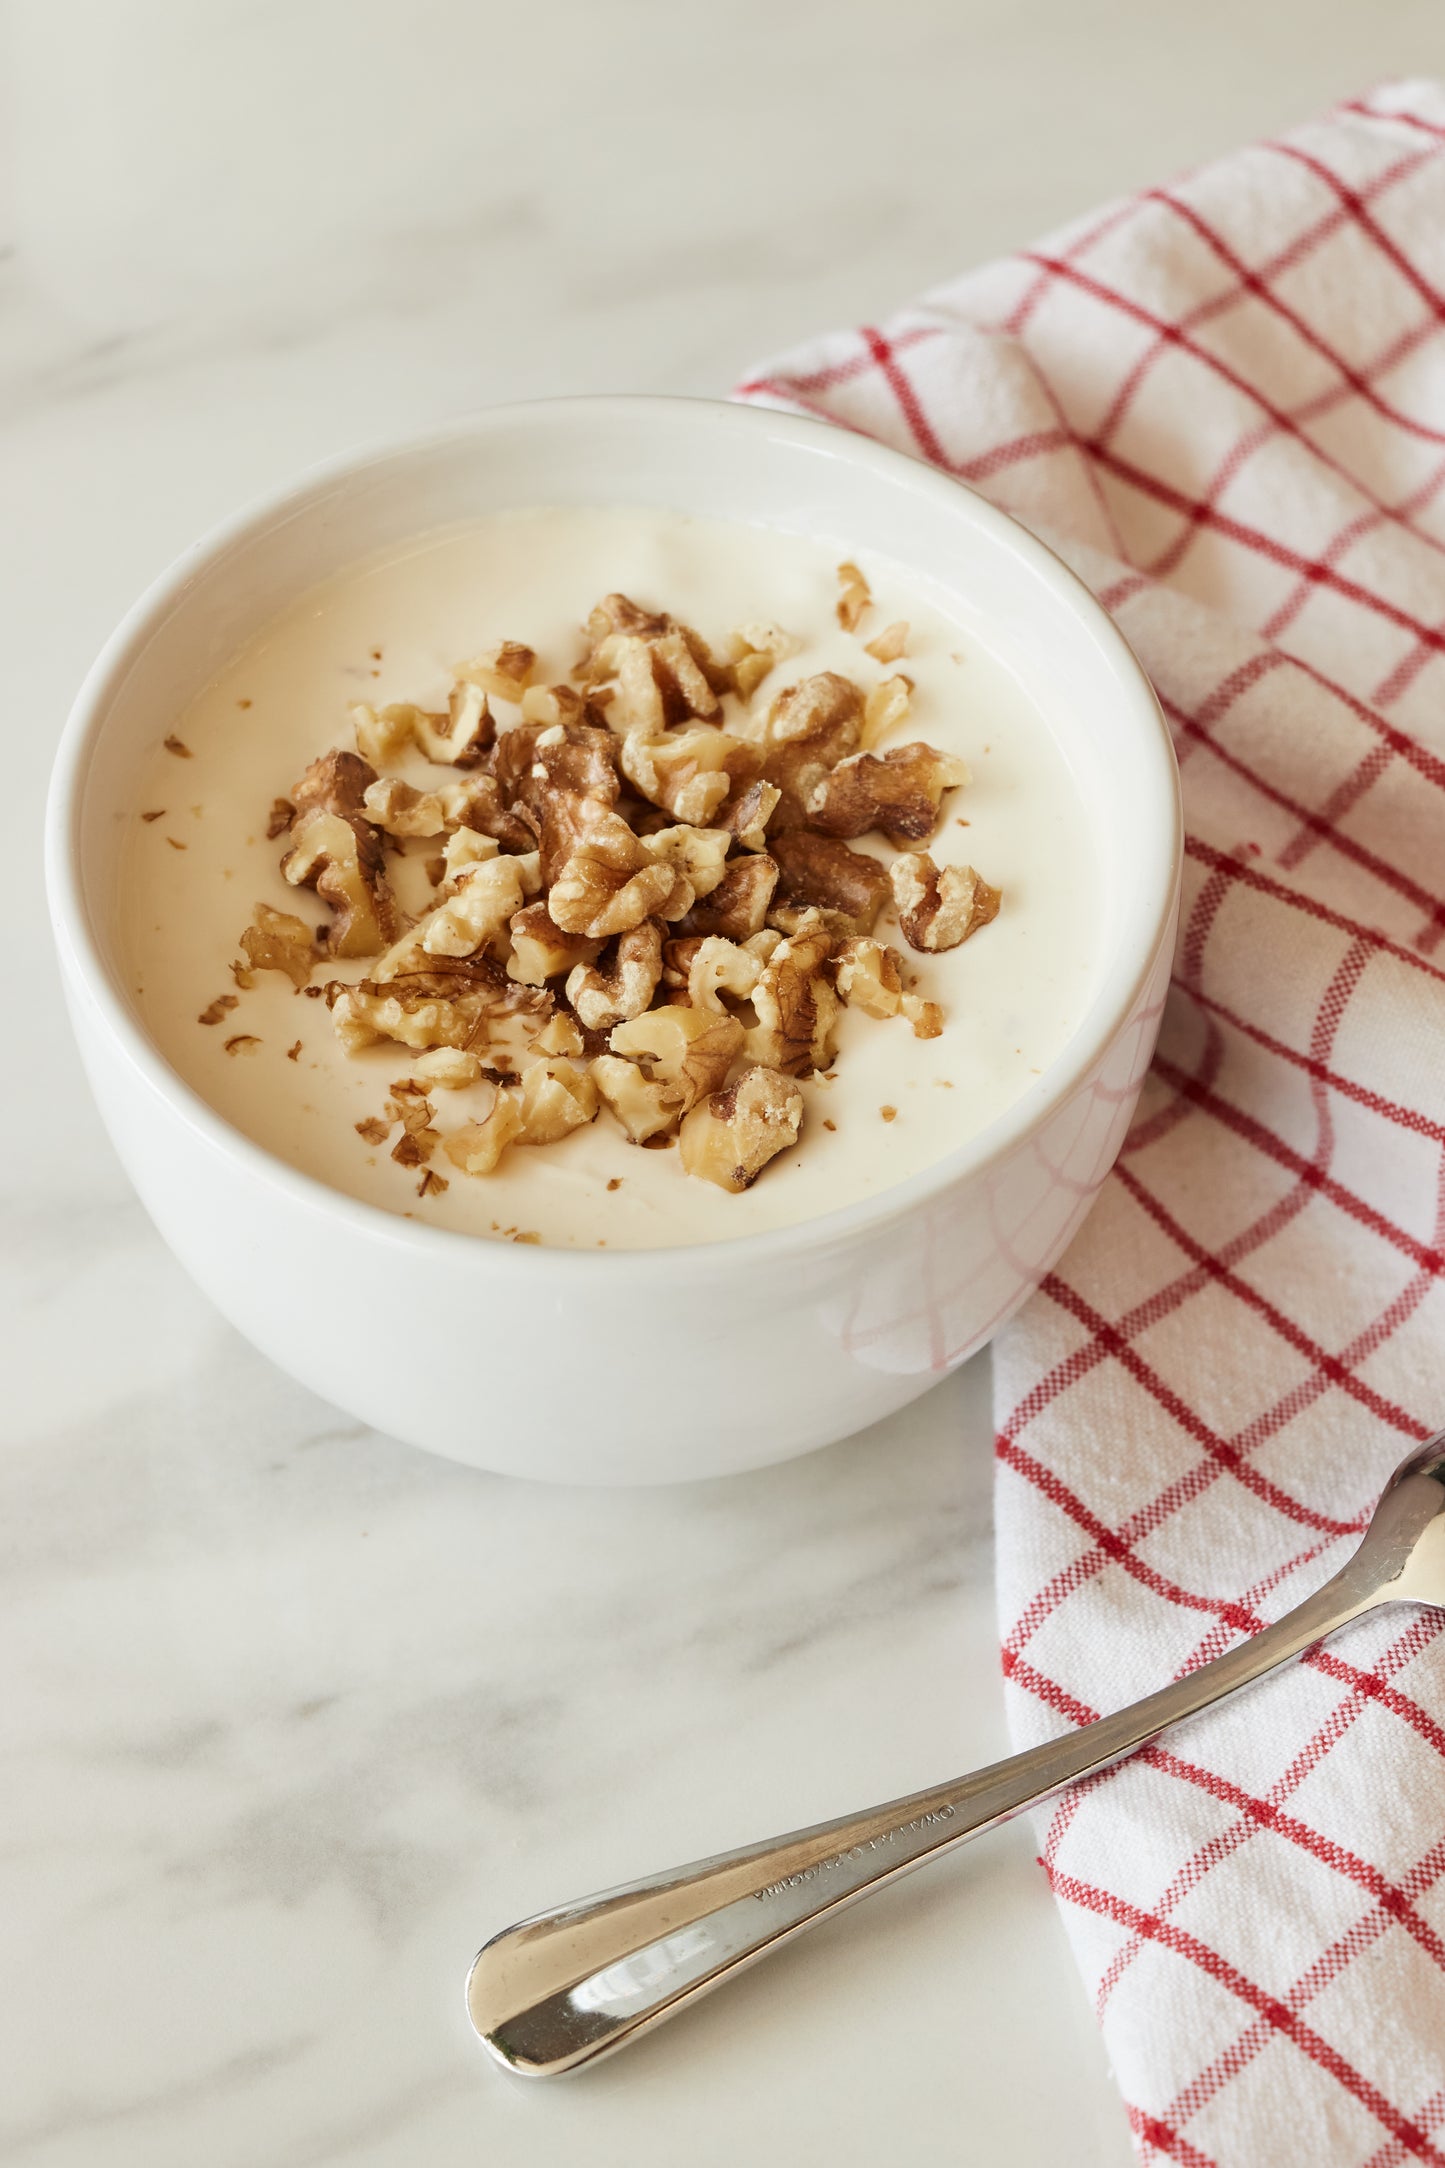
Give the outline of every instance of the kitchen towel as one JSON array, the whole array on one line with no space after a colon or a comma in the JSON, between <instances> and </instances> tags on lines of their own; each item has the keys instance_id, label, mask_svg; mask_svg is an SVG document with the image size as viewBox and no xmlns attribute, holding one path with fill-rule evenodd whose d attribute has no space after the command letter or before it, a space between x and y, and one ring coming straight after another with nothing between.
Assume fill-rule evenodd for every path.
<instances>
[{"instance_id":1,"label":"kitchen towel","mask_svg":"<svg viewBox=\"0 0 1445 2168\"><path fill-rule=\"evenodd\" d=\"M826 336L754 376L742 396L835 421L913 452L983 492L1060 548L1112 613L1148 668L1176 736L1188 848L1176 971L1156 1060L1124 1152L1081 1235L995 1348L999 1607L1011 1726L1020 1746L1090 1720L1210 1657L1289 1607L1341 1564L1395 1461L1445 1419L1445 88L1415 82L1386 88L1285 135L1091 215L1043 243L937 290L880 326ZM1237 2168L1445 2163L1445 1617L1399 1606L1358 1624L1240 1701L1185 1726L1040 1816L1042 1858L1099 2017L1142 2160Z\"/></svg>"}]
</instances>

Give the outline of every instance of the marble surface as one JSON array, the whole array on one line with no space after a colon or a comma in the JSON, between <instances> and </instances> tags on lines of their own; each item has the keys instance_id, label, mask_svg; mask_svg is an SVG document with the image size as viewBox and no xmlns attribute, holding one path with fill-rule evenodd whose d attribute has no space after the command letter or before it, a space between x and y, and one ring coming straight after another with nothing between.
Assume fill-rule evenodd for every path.
<instances>
[{"instance_id":1,"label":"marble surface","mask_svg":"<svg viewBox=\"0 0 1445 2168\"><path fill-rule=\"evenodd\" d=\"M1088 204L1386 73L1445 66L1437 0L1185 9L1148 0L899 0L779 9L756 0L545 0L525 11L446 0L9 0L0 209L0 689L12 793L3 1168L5 1445L0 1461L1 2156L16 2168L389 2168L690 2161L1122 2163L1124 2123L1025 1830L1005 1832L848 1915L610 2066L560 2088L526 2088L491 2071L464 2027L461 1980L484 1934L542 1903L916 1785L1003 1749L990 1595L987 1374L977 1364L881 1431L782 1470L700 1489L595 1498L481 1479L357 1430L283 1379L224 1328L158 1243L114 1163L78 1074L55 992L39 884L38 813L55 732L89 654L147 576L235 500L348 443L519 393L606 388L723 390L751 360L823 323L861 317Z\"/></svg>"}]
</instances>

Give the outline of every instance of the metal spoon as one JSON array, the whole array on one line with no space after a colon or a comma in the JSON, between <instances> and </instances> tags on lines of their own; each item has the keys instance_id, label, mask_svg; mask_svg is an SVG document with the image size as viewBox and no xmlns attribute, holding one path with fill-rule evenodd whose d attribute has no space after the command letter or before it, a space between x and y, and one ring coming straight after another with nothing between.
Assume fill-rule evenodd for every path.
<instances>
[{"instance_id":1,"label":"metal spoon","mask_svg":"<svg viewBox=\"0 0 1445 2168\"><path fill-rule=\"evenodd\" d=\"M1251 1639L1126 1709L953 1782L852 1815L661 1874L526 1920L488 1941L473 1963L466 1991L471 2022L493 2055L512 2071L535 2076L559 2074L613 2052L802 1931L925 1862L1120 1760L1180 1720L1237 1691L1375 1606L1400 1599L1445 1606L1445 1438L1443 1431L1409 1457L1393 1475L1356 1553L1319 1591Z\"/></svg>"}]
</instances>

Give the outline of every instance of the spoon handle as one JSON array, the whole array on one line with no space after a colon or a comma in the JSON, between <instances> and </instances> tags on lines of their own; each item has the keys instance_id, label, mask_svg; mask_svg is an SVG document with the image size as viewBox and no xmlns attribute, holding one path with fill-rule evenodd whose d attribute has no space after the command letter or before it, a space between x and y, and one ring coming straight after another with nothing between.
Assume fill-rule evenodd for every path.
<instances>
[{"instance_id":1,"label":"spoon handle","mask_svg":"<svg viewBox=\"0 0 1445 2168\"><path fill-rule=\"evenodd\" d=\"M497 2059L516 2072L539 2076L561 2073L615 2050L800 1932L916 1867L1118 1761L1173 1724L1256 1680L1389 1594L1398 1562L1367 1542L1332 1580L1281 1620L1132 1706L957 1780L874 1808L666 1872L522 1922L487 1942L474 1962L467 1988L470 2021Z\"/></svg>"}]
</instances>

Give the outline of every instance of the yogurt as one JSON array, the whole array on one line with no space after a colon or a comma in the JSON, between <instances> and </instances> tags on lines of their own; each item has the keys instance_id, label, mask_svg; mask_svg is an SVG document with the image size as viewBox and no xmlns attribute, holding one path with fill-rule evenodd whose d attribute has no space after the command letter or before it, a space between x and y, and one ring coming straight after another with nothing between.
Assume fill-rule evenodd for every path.
<instances>
[{"instance_id":1,"label":"yogurt","mask_svg":"<svg viewBox=\"0 0 1445 2168\"><path fill-rule=\"evenodd\" d=\"M123 871L122 948L128 983L143 1023L174 1069L224 1118L282 1160L336 1189L383 1209L488 1239L529 1239L579 1249L653 1247L722 1240L808 1219L879 1193L940 1159L1001 1114L1059 1054L1089 1003L1099 962L1097 924L1086 903L1099 878L1082 799L1063 746L1007 669L949 616L947 594L842 539L827 541L649 509L550 509L509 513L425 536L308 591L229 662L183 714L157 716L153 753L137 769ZM929 850L939 865L968 862L1003 892L998 918L962 946L933 956L908 949L889 910L874 931L899 949L921 995L943 1007L942 1035L916 1039L906 1023L844 1010L831 1072L803 1081L806 1114L800 1139L739 1196L683 1174L677 1150L634 1147L607 1111L556 1145L510 1150L492 1175L472 1179L438 1158L448 1186L418 1196L417 1174L358 1133L411 1066L404 1047L343 1051L326 1006L267 971L210 1025L198 1020L236 990L229 968L258 901L319 922L325 909L284 882L266 813L321 751L354 743L347 712L357 702L444 706L458 660L510 639L538 650L538 682L564 681L584 645L579 628L599 596L616 589L693 625L717 648L736 626L774 621L801 644L757 690L758 702L813 671L837 670L867 687L900 668L914 683L908 719L875 749L918 738L969 763L972 783L949 794ZM840 557L860 564L875 605L856 634L836 620ZM486 1086L435 1095L437 1125L448 1129L485 1111ZM896 619L910 625L906 661L884 667L869 659L862 643ZM855 846L890 859L890 847L871 835Z\"/></svg>"}]
</instances>

